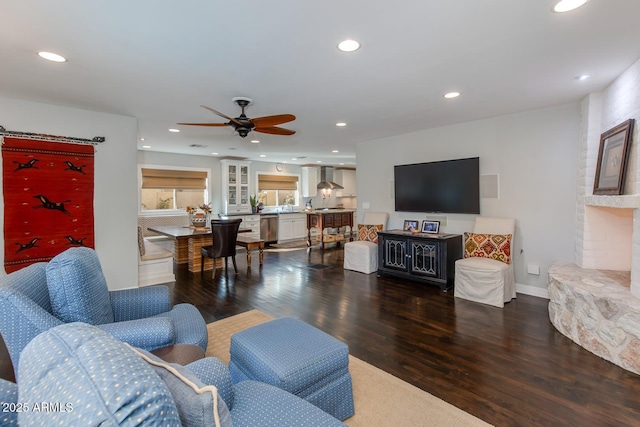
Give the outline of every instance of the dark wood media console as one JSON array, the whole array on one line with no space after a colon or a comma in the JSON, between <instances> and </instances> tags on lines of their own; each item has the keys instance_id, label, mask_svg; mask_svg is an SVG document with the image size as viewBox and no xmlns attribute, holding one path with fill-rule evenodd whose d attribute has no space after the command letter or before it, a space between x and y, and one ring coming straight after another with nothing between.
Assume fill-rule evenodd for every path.
<instances>
[{"instance_id":1,"label":"dark wood media console","mask_svg":"<svg viewBox=\"0 0 640 427\"><path fill-rule=\"evenodd\" d=\"M378 276L390 275L439 286L441 290L445 291L454 287L455 260L462 258L462 236L454 234L439 234L415 233L399 230L389 230L378 233Z\"/></svg>"}]
</instances>

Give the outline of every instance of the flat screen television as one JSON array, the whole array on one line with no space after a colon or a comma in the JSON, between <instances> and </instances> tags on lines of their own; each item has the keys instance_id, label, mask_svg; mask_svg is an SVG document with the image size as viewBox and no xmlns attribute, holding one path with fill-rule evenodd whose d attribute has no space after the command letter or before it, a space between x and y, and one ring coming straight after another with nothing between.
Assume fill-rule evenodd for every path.
<instances>
[{"instance_id":1,"label":"flat screen television","mask_svg":"<svg viewBox=\"0 0 640 427\"><path fill-rule=\"evenodd\" d=\"M449 213L480 214L479 157L394 166L395 194L395 211L414 212L436 212Z\"/></svg>"}]
</instances>

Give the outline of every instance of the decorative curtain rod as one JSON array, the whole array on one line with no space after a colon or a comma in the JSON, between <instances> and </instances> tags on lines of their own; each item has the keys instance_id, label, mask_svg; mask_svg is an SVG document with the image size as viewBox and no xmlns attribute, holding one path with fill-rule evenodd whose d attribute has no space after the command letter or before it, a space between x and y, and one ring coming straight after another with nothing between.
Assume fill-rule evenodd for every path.
<instances>
[{"instance_id":1,"label":"decorative curtain rod","mask_svg":"<svg viewBox=\"0 0 640 427\"><path fill-rule=\"evenodd\" d=\"M3 126L0 126L0 135L4 135L9 136L20 138L29 138L41 140L61 142L68 142L82 144L87 144L96 145L105 141L106 137L97 136L91 139L78 138L62 136L43 134L20 132L10 131L6 130Z\"/></svg>"}]
</instances>

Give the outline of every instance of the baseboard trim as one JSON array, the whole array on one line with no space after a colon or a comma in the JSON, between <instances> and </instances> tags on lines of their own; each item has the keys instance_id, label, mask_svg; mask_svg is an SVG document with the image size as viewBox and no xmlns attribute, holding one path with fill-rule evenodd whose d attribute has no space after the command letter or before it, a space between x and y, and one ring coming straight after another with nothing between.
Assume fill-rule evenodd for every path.
<instances>
[{"instance_id":1,"label":"baseboard trim","mask_svg":"<svg viewBox=\"0 0 640 427\"><path fill-rule=\"evenodd\" d=\"M542 298L549 299L548 290L545 288L541 288L533 286L516 283L516 292L528 295Z\"/></svg>"}]
</instances>

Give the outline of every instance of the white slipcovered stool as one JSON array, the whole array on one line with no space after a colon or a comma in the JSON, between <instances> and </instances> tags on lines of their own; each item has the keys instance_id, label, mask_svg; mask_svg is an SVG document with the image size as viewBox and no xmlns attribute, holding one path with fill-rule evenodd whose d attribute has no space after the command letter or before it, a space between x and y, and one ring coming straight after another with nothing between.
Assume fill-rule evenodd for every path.
<instances>
[{"instance_id":1,"label":"white slipcovered stool","mask_svg":"<svg viewBox=\"0 0 640 427\"><path fill-rule=\"evenodd\" d=\"M349 270L357 271L362 273L369 274L378 271L378 246L376 242L361 240L344 243L344 259L343 268ZM382 225L382 231L386 228L388 217L388 213L376 212L369 212L364 215L362 225Z\"/></svg>"}]
</instances>

